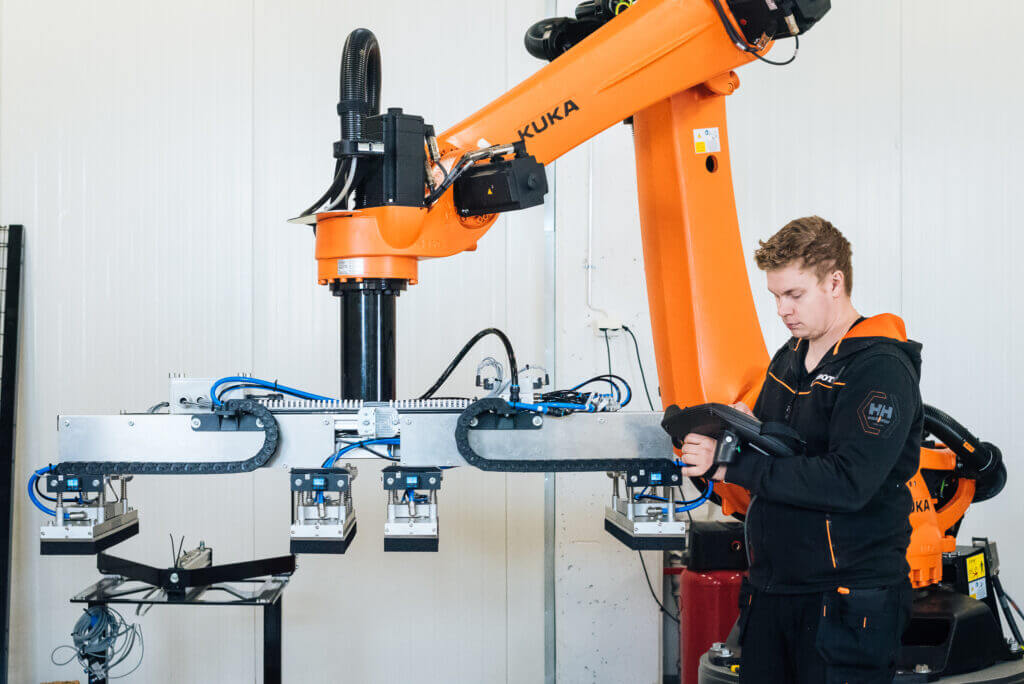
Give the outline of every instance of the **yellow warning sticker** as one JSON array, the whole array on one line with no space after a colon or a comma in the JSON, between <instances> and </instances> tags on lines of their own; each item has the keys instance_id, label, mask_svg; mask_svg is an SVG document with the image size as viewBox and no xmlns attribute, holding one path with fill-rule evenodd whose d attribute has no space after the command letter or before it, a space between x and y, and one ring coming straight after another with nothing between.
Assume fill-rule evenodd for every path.
<instances>
[{"instance_id":1,"label":"yellow warning sticker","mask_svg":"<svg viewBox=\"0 0 1024 684\"><path fill-rule=\"evenodd\" d=\"M716 153L721 151L721 143L719 131L718 127L711 127L700 129L693 129L694 139L694 148L696 154Z\"/></svg>"},{"instance_id":2,"label":"yellow warning sticker","mask_svg":"<svg viewBox=\"0 0 1024 684\"><path fill-rule=\"evenodd\" d=\"M979 553L968 558L966 562L967 568L968 582L972 582L980 578L985 577L985 568L984 553Z\"/></svg>"}]
</instances>

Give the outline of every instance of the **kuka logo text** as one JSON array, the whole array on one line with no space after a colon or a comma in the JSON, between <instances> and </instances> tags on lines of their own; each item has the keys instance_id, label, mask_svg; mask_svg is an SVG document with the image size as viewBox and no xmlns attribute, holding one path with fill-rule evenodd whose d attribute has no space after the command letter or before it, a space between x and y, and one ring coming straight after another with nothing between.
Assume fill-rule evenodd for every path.
<instances>
[{"instance_id":1,"label":"kuka logo text","mask_svg":"<svg viewBox=\"0 0 1024 684\"><path fill-rule=\"evenodd\" d=\"M555 107L552 111L543 113L539 118L518 129L520 139L524 141L528 138L532 138L547 130L551 126L555 125L580 109L578 105L570 99L563 104Z\"/></svg>"}]
</instances>

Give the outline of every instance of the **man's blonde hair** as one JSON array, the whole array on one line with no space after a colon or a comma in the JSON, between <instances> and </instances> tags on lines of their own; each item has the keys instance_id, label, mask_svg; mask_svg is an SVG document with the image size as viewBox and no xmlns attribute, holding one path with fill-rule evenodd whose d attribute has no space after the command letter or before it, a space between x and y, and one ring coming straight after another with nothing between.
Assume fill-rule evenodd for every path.
<instances>
[{"instance_id":1,"label":"man's blonde hair","mask_svg":"<svg viewBox=\"0 0 1024 684\"><path fill-rule=\"evenodd\" d=\"M852 251L850 243L832 223L818 216L810 216L791 221L766 241L759 241L760 246L755 252L754 257L759 269L766 271L782 268L795 263L799 268L814 269L819 282L836 270L843 272L846 292L849 296L852 291Z\"/></svg>"}]
</instances>

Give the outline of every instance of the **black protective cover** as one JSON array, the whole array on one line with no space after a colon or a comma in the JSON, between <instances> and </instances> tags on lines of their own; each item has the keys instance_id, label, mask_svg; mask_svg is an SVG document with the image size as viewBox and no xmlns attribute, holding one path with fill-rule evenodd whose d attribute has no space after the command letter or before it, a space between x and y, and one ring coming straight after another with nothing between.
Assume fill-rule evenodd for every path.
<instances>
[{"instance_id":1,"label":"black protective cover","mask_svg":"<svg viewBox=\"0 0 1024 684\"><path fill-rule=\"evenodd\" d=\"M347 550L357 534L357 527L354 523L349 533L344 539L292 539L290 542L290 553L294 555L303 554L344 554Z\"/></svg>"},{"instance_id":2,"label":"black protective cover","mask_svg":"<svg viewBox=\"0 0 1024 684\"><path fill-rule=\"evenodd\" d=\"M606 531L632 550L646 550L685 551L687 541L685 536L679 535L668 535L638 536L630 534L613 523L606 519L603 525Z\"/></svg>"},{"instance_id":3,"label":"black protective cover","mask_svg":"<svg viewBox=\"0 0 1024 684\"><path fill-rule=\"evenodd\" d=\"M40 540L40 555L94 555L121 542L139 533L139 523L136 521L130 525L97 540L85 541Z\"/></svg>"},{"instance_id":4,"label":"black protective cover","mask_svg":"<svg viewBox=\"0 0 1024 684\"><path fill-rule=\"evenodd\" d=\"M357 207L400 206L422 207L426 175L425 167L426 155L424 144L426 133L424 119L420 116L404 114L400 108L390 108L386 113L366 118L363 125L365 137L370 140L383 142L385 151L383 155L361 160L358 168L366 168L367 172L358 185Z\"/></svg>"},{"instance_id":5,"label":"black protective cover","mask_svg":"<svg viewBox=\"0 0 1024 684\"><path fill-rule=\"evenodd\" d=\"M438 538L428 538L420 537L416 538L404 537L384 537L384 552L437 552L439 547Z\"/></svg>"},{"instance_id":6,"label":"black protective cover","mask_svg":"<svg viewBox=\"0 0 1024 684\"><path fill-rule=\"evenodd\" d=\"M707 521L693 521L688 532L688 551L685 564L688 569L694 572L703 572L723 570L748 570L743 523L737 522Z\"/></svg>"}]
</instances>

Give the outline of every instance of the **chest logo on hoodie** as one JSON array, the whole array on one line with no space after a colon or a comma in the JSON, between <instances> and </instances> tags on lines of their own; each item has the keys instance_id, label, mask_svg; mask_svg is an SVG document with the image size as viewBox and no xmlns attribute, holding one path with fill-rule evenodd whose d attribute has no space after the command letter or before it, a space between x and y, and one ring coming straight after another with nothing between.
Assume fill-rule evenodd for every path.
<instances>
[{"instance_id":1,"label":"chest logo on hoodie","mask_svg":"<svg viewBox=\"0 0 1024 684\"><path fill-rule=\"evenodd\" d=\"M876 390L870 392L860 405L858 411L858 417L863 431L869 435L887 437L899 421L900 415L898 403L895 397Z\"/></svg>"}]
</instances>

